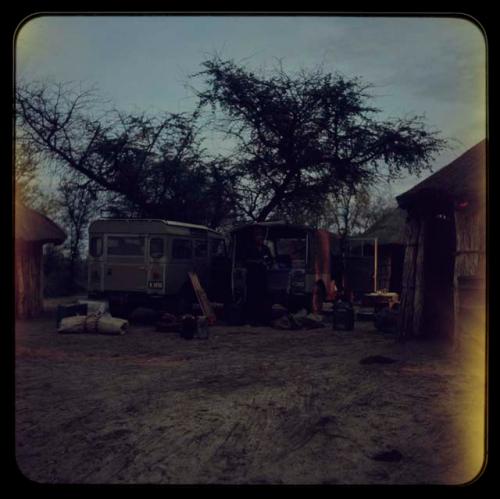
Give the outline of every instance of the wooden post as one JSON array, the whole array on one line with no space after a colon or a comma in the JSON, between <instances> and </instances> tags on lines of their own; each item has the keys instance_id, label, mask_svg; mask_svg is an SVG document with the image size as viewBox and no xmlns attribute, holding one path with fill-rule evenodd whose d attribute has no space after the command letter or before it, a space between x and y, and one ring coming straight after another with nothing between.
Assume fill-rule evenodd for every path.
<instances>
[{"instance_id":1,"label":"wooden post","mask_svg":"<svg viewBox=\"0 0 500 499\"><path fill-rule=\"evenodd\" d=\"M413 336L417 333L421 316L415 307L417 299L416 295L417 291L417 287L421 288L423 284L422 280L423 275L418 276L418 274L423 274L421 266L423 263L423 235L421 218L414 216L409 219L406 228L406 245L403 272L400 313L398 327L400 338L403 339Z\"/></svg>"},{"instance_id":2,"label":"wooden post","mask_svg":"<svg viewBox=\"0 0 500 499\"><path fill-rule=\"evenodd\" d=\"M199 281L197 274L193 272L188 272L190 279L198 301L203 313L207 319L209 325L215 324L216 320L216 316L213 310L206 294L204 290Z\"/></svg>"},{"instance_id":3,"label":"wooden post","mask_svg":"<svg viewBox=\"0 0 500 499\"><path fill-rule=\"evenodd\" d=\"M414 276L413 314L411 331L413 336L419 336L422 332L422 322L424 307L425 296L424 293L425 280L424 276L425 252L425 231L426 223L425 218L422 217L419 224L415 263Z\"/></svg>"}]
</instances>

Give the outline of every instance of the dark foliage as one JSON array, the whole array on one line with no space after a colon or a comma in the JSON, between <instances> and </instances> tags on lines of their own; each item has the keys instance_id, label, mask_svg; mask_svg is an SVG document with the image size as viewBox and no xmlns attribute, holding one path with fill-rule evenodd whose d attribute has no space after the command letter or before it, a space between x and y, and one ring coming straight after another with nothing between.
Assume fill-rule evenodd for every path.
<instances>
[{"instance_id":1,"label":"dark foliage","mask_svg":"<svg viewBox=\"0 0 500 499\"><path fill-rule=\"evenodd\" d=\"M230 175L222 174L224 162L208 159L201 147L196 115L169 114L153 117L109 111L96 115L97 102L93 91L79 91L68 85L31 84L18 86L16 100L19 140L35 146L54 162L88 179L87 188L96 191L102 190L117 195L110 207L111 211L153 218L167 218L216 226L231 210L224 193L231 179Z\"/></svg>"},{"instance_id":2,"label":"dark foliage","mask_svg":"<svg viewBox=\"0 0 500 499\"><path fill-rule=\"evenodd\" d=\"M16 94L17 140L49 159L51 163L77 174L85 188L95 194L106 193L109 213L113 215L172 219L217 227L234 219L266 220L281 213L297 212L314 213L324 208L327 196L338 198L343 192L354 193L359 185L368 185L382 178L394 179L405 173L417 173L429 166L433 158L446 144L437 132L429 131L420 116L389 120L379 119L380 111L370 105L371 87L360 80L318 70L287 74L280 65L268 74L257 74L242 66L216 57L203 63L203 70L195 76L203 78L204 88L196 91L200 106L191 114L164 113L155 116L111 110L97 99L95 90L81 90L76 85L36 83L18 85ZM223 131L225 143L234 145L233 154L209 154L202 144L207 132ZM200 125L203 111L212 108L209 130Z\"/></svg>"},{"instance_id":3,"label":"dark foliage","mask_svg":"<svg viewBox=\"0 0 500 499\"><path fill-rule=\"evenodd\" d=\"M265 220L279 208L284 209L288 206L309 208L321 204L323 196L346 188L351 191L360 184L367 184L382 177L393 179L405 173L415 174L428 167L433 158L446 144L438 133L428 130L420 116L388 120L377 119L380 111L369 104L371 86L363 83L361 79L326 73L320 69L315 71L302 71L292 77L280 66L269 74L257 74L232 62L216 57L203 63L204 70L196 75L204 79L205 89L197 92L202 106L210 106L214 113L216 126L237 144L238 162L235 168L237 183L237 205L249 218L260 221Z\"/></svg>"}]
</instances>

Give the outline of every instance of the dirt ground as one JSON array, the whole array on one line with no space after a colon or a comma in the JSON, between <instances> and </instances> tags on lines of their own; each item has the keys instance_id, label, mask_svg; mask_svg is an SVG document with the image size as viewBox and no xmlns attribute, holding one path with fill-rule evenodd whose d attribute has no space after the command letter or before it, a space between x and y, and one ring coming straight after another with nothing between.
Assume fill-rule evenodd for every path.
<instances>
[{"instance_id":1,"label":"dirt ground","mask_svg":"<svg viewBox=\"0 0 500 499\"><path fill-rule=\"evenodd\" d=\"M371 322L357 322L355 331L332 331L331 327L312 330L282 331L269 328L213 326L208 340L184 340L174 333L159 333L153 327L132 326L125 336L83 335L58 335L55 326L53 303L41 319L16 323L16 453L18 466L27 478L42 483L273 484L413 484L464 483L474 478L482 464L467 457L471 441L482 443L481 425L474 419L484 391L484 368L464 369L464 356L453 349L430 343L415 342L399 343L393 335L376 331ZM360 364L360 360L371 355L383 355L397 361L389 364ZM389 461L373 459L388 452Z\"/></svg>"}]
</instances>

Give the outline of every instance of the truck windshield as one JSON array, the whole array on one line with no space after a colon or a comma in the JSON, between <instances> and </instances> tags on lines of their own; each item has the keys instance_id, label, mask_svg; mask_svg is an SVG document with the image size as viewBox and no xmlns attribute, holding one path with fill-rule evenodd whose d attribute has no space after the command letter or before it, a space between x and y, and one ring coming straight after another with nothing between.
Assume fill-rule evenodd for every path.
<instances>
[{"instance_id":1,"label":"truck windshield","mask_svg":"<svg viewBox=\"0 0 500 499\"><path fill-rule=\"evenodd\" d=\"M276 240L276 262L279 266L291 268L305 267L306 251L306 238L281 238Z\"/></svg>"},{"instance_id":2,"label":"truck windshield","mask_svg":"<svg viewBox=\"0 0 500 499\"><path fill-rule=\"evenodd\" d=\"M144 243L145 239L144 237L128 236L108 236L107 241L107 254L111 256L144 256Z\"/></svg>"},{"instance_id":3,"label":"truck windshield","mask_svg":"<svg viewBox=\"0 0 500 499\"><path fill-rule=\"evenodd\" d=\"M279 269L294 268L303 268L306 266L307 252L307 232L300 228L284 226L265 228L265 238L264 243L269 249L275 264L274 267ZM232 237L232 247L235 248L235 264L238 265L244 263L248 249L252 247L255 243L252 227L233 232Z\"/></svg>"}]
</instances>

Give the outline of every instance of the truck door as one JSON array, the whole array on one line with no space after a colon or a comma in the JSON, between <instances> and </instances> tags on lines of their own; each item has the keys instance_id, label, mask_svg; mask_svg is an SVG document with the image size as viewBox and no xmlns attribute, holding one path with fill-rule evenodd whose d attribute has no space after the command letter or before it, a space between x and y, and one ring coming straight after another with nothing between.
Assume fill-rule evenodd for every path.
<instances>
[{"instance_id":1,"label":"truck door","mask_svg":"<svg viewBox=\"0 0 500 499\"><path fill-rule=\"evenodd\" d=\"M231 260L228 254L224 238L209 238L209 273L208 286L209 298L218 302L228 302L231 298Z\"/></svg>"},{"instance_id":2,"label":"truck door","mask_svg":"<svg viewBox=\"0 0 500 499\"><path fill-rule=\"evenodd\" d=\"M184 284L189 281L188 272L193 270L193 242L191 238L179 236L180 237L172 237L169 242L170 250L167 269L166 270L165 290L167 294L174 295L178 293Z\"/></svg>"},{"instance_id":3,"label":"truck door","mask_svg":"<svg viewBox=\"0 0 500 499\"><path fill-rule=\"evenodd\" d=\"M146 290L147 272L147 267L145 257L145 237L126 234L122 235L114 234L106 236L106 259L104 265L104 290L116 291L143 292Z\"/></svg>"},{"instance_id":4,"label":"truck door","mask_svg":"<svg viewBox=\"0 0 500 499\"><path fill-rule=\"evenodd\" d=\"M89 239L88 277L88 290L89 294L96 293L103 291L103 276L104 254L104 239L102 234L92 234L91 232Z\"/></svg>"},{"instance_id":5,"label":"truck door","mask_svg":"<svg viewBox=\"0 0 500 499\"><path fill-rule=\"evenodd\" d=\"M166 261L166 240L165 236L153 235L149 237L148 266L148 271L147 282L148 292L152 294L163 294L165 290L165 281L166 277L165 273Z\"/></svg>"},{"instance_id":6,"label":"truck door","mask_svg":"<svg viewBox=\"0 0 500 499\"><path fill-rule=\"evenodd\" d=\"M197 274L202 285L202 286L206 286L208 280L209 268L208 241L207 239L194 239L194 270Z\"/></svg>"}]
</instances>

